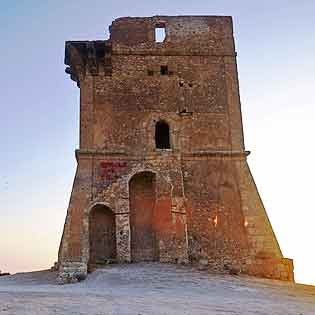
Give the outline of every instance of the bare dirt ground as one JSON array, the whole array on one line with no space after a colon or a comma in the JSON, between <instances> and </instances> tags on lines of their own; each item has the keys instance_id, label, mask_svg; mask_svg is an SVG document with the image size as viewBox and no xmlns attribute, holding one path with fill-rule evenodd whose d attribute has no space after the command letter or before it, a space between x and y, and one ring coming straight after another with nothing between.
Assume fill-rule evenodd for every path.
<instances>
[{"instance_id":1,"label":"bare dirt ground","mask_svg":"<svg viewBox=\"0 0 315 315\"><path fill-rule=\"evenodd\" d=\"M123 314L142 315L165 314L232 315L262 314L297 315L315 315L315 287L311 286L287 284L279 281L265 280L242 276L214 275L191 267L152 263L148 264L113 265L96 271L88 276L87 280L76 284L71 284L62 286L55 284L56 272L44 271L28 273L21 273L0 278L0 315L12 314L17 315L76 314L102 315Z\"/></svg>"}]
</instances>

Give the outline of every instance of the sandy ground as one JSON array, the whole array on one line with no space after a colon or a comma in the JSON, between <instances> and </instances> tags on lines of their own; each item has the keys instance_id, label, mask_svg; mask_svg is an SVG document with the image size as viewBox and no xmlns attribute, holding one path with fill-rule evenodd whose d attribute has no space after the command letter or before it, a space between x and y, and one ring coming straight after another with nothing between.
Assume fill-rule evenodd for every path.
<instances>
[{"instance_id":1,"label":"sandy ground","mask_svg":"<svg viewBox=\"0 0 315 315\"><path fill-rule=\"evenodd\" d=\"M16 315L29 314L33 315L60 314L87 314L91 315L128 314L142 315L147 314L188 314L209 315L234 314L245 315L249 314L310 315L315 315L315 287L289 284L277 281L259 279L242 276L212 275L204 271L199 271L191 267L160 264L145 264L113 265L96 271L88 276L87 280L80 283L61 286L55 284L56 272L44 271L28 273L21 273L10 276L0 277L0 315L12 314Z\"/></svg>"}]
</instances>

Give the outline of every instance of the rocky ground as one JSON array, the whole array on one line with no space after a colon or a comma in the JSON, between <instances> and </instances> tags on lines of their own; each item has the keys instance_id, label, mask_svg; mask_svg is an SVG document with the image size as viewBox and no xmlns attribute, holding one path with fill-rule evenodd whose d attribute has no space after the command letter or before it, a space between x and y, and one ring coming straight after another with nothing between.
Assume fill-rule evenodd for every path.
<instances>
[{"instance_id":1,"label":"rocky ground","mask_svg":"<svg viewBox=\"0 0 315 315\"><path fill-rule=\"evenodd\" d=\"M276 281L259 279L241 276L215 275L189 267L152 263L148 264L113 265L96 271L88 276L87 280L79 283L60 286L55 284L56 272L44 271L28 273L21 273L9 276L0 277L0 315L15 315L78 314L101 315L120 314L150 315L157 314L205 314L209 315L234 314L245 315L249 314L310 315L315 315L315 287L302 285L295 285Z\"/></svg>"}]
</instances>

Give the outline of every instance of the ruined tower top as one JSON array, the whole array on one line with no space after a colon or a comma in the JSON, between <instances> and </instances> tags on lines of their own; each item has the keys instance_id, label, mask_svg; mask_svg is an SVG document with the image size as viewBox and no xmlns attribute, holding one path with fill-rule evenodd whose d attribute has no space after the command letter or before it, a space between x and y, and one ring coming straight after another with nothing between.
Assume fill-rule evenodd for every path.
<instances>
[{"instance_id":1,"label":"ruined tower top","mask_svg":"<svg viewBox=\"0 0 315 315\"><path fill-rule=\"evenodd\" d=\"M113 48L122 50L125 46L137 48L135 52L139 53L140 51L147 52L152 51L156 54L174 54L205 55L214 54L218 55L227 54L234 54L233 46L229 45L228 41L232 39L232 19L229 17L205 16L156 16L148 18L121 18L114 20L110 29L111 34L110 40L113 44ZM156 41L155 32L156 28L165 28L165 39L162 44Z\"/></svg>"},{"instance_id":2,"label":"ruined tower top","mask_svg":"<svg viewBox=\"0 0 315 315\"><path fill-rule=\"evenodd\" d=\"M111 53L121 54L148 55L161 55L168 56L177 55L188 56L186 55L205 56L209 55L216 56L235 56L235 51L234 47L232 17L228 16L155 16L151 17L124 17L114 20L109 28L110 32L110 39L102 41L70 41L66 42L65 58L65 64L70 66L67 71L75 81L78 81L80 76L84 76L87 70L92 74L96 74L100 70L98 66L100 62L106 63ZM156 36L161 29L165 36L162 40ZM105 73L110 74L110 68L104 68Z\"/></svg>"}]
</instances>

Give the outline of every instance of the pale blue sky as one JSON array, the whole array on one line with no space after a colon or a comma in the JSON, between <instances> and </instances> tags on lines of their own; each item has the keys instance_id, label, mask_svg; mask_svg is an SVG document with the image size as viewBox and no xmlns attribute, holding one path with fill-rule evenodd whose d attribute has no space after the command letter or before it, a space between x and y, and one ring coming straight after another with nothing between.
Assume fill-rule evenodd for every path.
<instances>
[{"instance_id":1,"label":"pale blue sky","mask_svg":"<svg viewBox=\"0 0 315 315\"><path fill-rule=\"evenodd\" d=\"M315 172L314 155L315 79L315 29L314 22L315 2L311 0L305 1L231 1L182 0L138 1L31 1L2 0L0 6L0 124L1 128L0 141L0 269L11 272L31 270L48 267L56 260L57 253L76 165L74 151L78 146L79 90L64 72L64 44L65 40L104 39L108 37L108 27L113 19L122 16L181 15L197 14L206 15L232 15L234 22L246 148L252 151L249 161L255 179L284 255L295 260L296 280L315 284L315 275L313 268L315 259L314 242L315 238L314 225L315 218L313 197Z\"/></svg>"}]
</instances>

